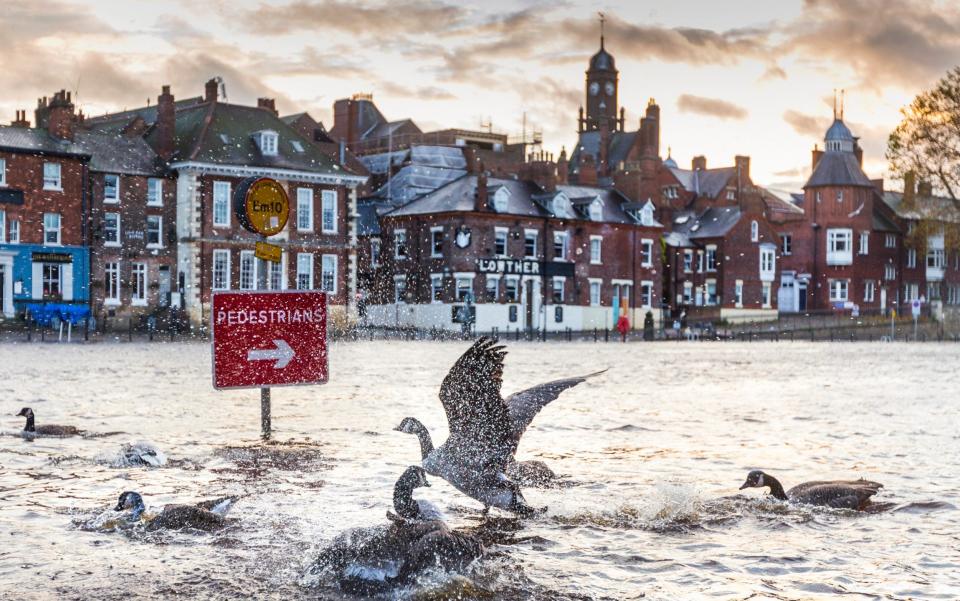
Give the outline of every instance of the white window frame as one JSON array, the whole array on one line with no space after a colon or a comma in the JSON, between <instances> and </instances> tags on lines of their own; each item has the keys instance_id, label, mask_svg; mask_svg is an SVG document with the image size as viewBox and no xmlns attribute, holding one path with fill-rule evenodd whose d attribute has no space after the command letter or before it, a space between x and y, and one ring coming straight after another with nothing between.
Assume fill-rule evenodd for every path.
<instances>
[{"instance_id":1,"label":"white window frame","mask_svg":"<svg viewBox=\"0 0 960 601\"><path fill-rule=\"evenodd\" d=\"M861 231L859 238L859 244L858 255L868 255L869 251L869 231Z\"/></svg>"},{"instance_id":2,"label":"white window frame","mask_svg":"<svg viewBox=\"0 0 960 601\"><path fill-rule=\"evenodd\" d=\"M104 291L104 304L115 306L120 304L121 288L121 266L120 261L112 261L104 263L104 276L105 280Z\"/></svg>"},{"instance_id":3,"label":"white window frame","mask_svg":"<svg viewBox=\"0 0 960 601\"><path fill-rule=\"evenodd\" d=\"M603 210L602 201L599 200L599 198L595 198L589 205L589 216L590 220L595 222L599 222L603 220Z\"/></svg>"},{"instance_id":4,"label":"white window frame","mask_svg":"<svg viewBox=\"0 0 960 601\"><path fill-rule=\"evenodd\" d=\"M588 278L589 288L589 300L590 306L601 306L602 302L602 283L604 281L600 278Z\"/></svg>"},{"instance_id":5,"label":"white window frame","mask_svg":"<svg viewBox=\"0 0 960 601\"><path fill-rule=\"evenodd\" d=\"M407 276L405 275L394 275L394 304L407 304L405 299L407 288Z\"/></svg>"},{"instance_id":6,"label":"white window frame","mask_svg":"<svg viewBox=\"0 0 960 601\"><path fill-rule=\"evenodd\" d=\"M48 212L43 215L43 245L62 246L62 217L60 213ZM48 217L56 217L56 226L48 225ZM56 239L53 243L48 240L48 234L55 233L56 235Z\"/></svg>"},{"instance_id":7,"label":"white window frame","mask_svg":"<svg viewBox=\"0 0 960 601\"><path fill-rule=\"evenodd\" d=\"M911 248L907 250L907 268L916 268L917 254L915 249Z\"/></svg>"},{"instance_id":8,"label":"white window frame","mask_svg":"<svg viewBox=\"0 0 960 601\"><path fill-rule=\"evenodd\" d=\"M442 304L443 300L443 275L439 273L432 273L430 276L431 283L430 294L430 302L434 304Z\"/></svg>"},{"instance_id":9,"label":"white window frame","mask_svg":"<svg viewBox=\"0 0 960 601\"><path fill-rule=\"evenodd\" d=\"M466 302L466 299L461 299L460 294L462 290L469 293L470 297L473 302L477 301L474 290L474 279L477 273L469 272L454 272L454 298L456 302ZM469 282L468 286L461 288L461 282Z\"/></svg>"},{"instance_id":10,"label":"white window frame","mask_svg":"<svg viewBox=\"0 0 960 601\"><path fill-rule=\"evenodd\" d=\"M148 268L146 263L142 262L133 262L131 268L131 305L136 306L146 306L148 294Z\"/></svg>"},{"instance_id":11,"label":"white window frame","mask_svg":"<svg viewBox=\"0 0 960 601\"><path fill-rule=\"evenodd\" d=\"M708 272L717 272L717 245L706 245L704 254L705 260L705 270Z\"/></svg>"},{"instance_id":12,"label":"white window frame","mask_svg":"<svg viewBox=\"0 0 960 601\"><path fill-rule=\"evenodd\" d=\"M590 254L590 264L595 265L602 265L602 247L603 237L598 235L590 235L590 246L589 250Z\"/></svg>"},{"instance_id":13,"label":"white window frame","mask_svg":"<svg viewBox=\"0 0 960 601\"><path fill-rule=\"evenodd\" d=\"M780 234L781 240L781 251L782 255L787 256L792 255L792 234L786 233Z\"/></svg>"},{"instance_id":14,"label":"white window frame","mask_svg":"<svg viewBox=\"0 0 960 601\"><path fill-rule=\"evenodd\" d=\"M524 257L528 259L533 259L537 258L538 248L538 237L539 231L525 228L524 233ZM527 254L527 243L532 239L533 243L533 254Z\"/></svg>"},{"instance_id":15,"label":"white window frame","mask_svg":"<svg viewBox=\"0 0 960 601\"><path fill-rule=\"evenodd\" d=\"M885 248L896 248L896 236L889 233L885 235Z\"/></svg>"},{"instance_id":16,"label":"white window frame","mask_svg":"<svg viewBox=\"0 0 960 601\"><path fill-rule=\"evenodd\" d=\"M6 213L4 209L0 209L0 243L6 243L7 222L6 217ZM3 309L2 305L0 305L0 311L4 310ZM1 303L3 299L0 299Z\"/></svg>"},{"instance_id":17,"label":"white window frame","mask_svg":"<svg viewBox=\"0 0 960 601\"><path fill-rule=\"evenodd\" d=\"M720 302L720 297L717 285L717 279L707 279L704 283L704 306L717 306ZM712 286L714 298L711 299L710 290Z\"/></svg>"},{"instance_id":18,"label":"white window frame","mask_svg":"<svg viewBox=\"0 0 960 601\"><path fill-rule=\"evenodd\" d=\"M395 229L393 234L394 242L394 259L407 259L409 256L409 250L406 229L400 228L402 229ZM404 252L400 254L401 246Z\"/></svg>"},{"instance_id":19,"label":"white window frame","mask_svg":"<svg viewBox=\"0 0 960 601\"><path fill-rule=\"evenodd\" d=\"M650 308L653 306L654 292L654 281L644 280L640 282L639 294L640 293L638 301L641 308ZM646 298L647 296L646 303L644 300L644 289L647 288Z\"/></svg>"},{"instance_id":20,"label":"white window frame","mask_svg":"<svg viewBox=\"0 0 960 601\"><path fill-rule=\"evenodd\" d=\"M751 223L751 242L759 242L759 223L754 219Z\"/></svg>"},{"instance_id":21,"label":"white window frame","mask_svg":"<svg viewBox=\"0 0 960 601\"><path fill-rule=\"evenodd\" d=\"M377 268L380 264L381 242L380 238L371 238L370 243L370 264L372 268Z\"/></svg>"},{"instance_id":22,"label":"white window frame","mask_svg":"<svg viewBox=\"0 0 960 601\"><path fill-rule=\"evenodd\" d=\"M504 279L505 282L504 287L504 298L507 303L520 303L522 296L522 290L520 277L515 275L507 275ZM511 299L510 291L511 287L514 289L515 293L513 298Z\"/></svg>"},{"instance_id":23,"label":"white window frame","mask_svg":"<svg viewBox=\"0 0 960 601\"><path fill-rule=\"evenodd\" d=\"M314 229L314 192L313 188L297 187L297 202L296 217L297 231L302 232L312 232Z\"/></svg>"},{"instance_id":24,"label":"white window frame","mask_svg":"<svg viewBox=\"0 0 960 601\"><path fill-rule=\"evenodd\" d=\"M297 257L295 286L297 290L313 290L315 285L314 278L314 253L298 253ZM301 276L307 276L307 286L302 288L301 284ZM308 267L308 270L303 272L301 268L305 263Z\"/></svg>"},{"instance_id":25,"label":"white window frame","mask_svg":"<svg viewBox=\"0 0 960 601\"><path fill-rule=\"evenodd\" d=\"M231 290L231 251L228 249L215 249L212 251L211 270L211 290ZM222 282L218 282L218 273L221 269L217 269L222 267L222 278Z\"/></svg>"},{"instance_id":26,"label":"white window frame","mask_svg":"<svg viewBox=\"0 0 960 601\"><path fill-rule=\"evenodd\" d=\"M876 285L874 280L864 280L864 293L863 298L864 302L873 302L875 299L875 289Z\"/></svg>"},{"instance_id":27,"label":"white window frame","mask_svg":"<svg viewBox=\"0 0 960 601\"><path fill-rule=\"evenodd\" d=\"M43 190L62 191L62 171L60 163L52 162L43 162ZM52 173L47 173L49 169Z\"/></svg>"},{"instance_id":28,"label":"white window frame","mask_svg":"<svg viewBox=\"0 0 960 601\"><path fill-rule=\"evenodd\" d=\"M147 178L147 206L163 206L163 178ZM151 186L155 186L152 189Z\"/></svg>"},{"instance_id":29,"label":"white window frame","mask_svg":"<svg viewBox=\"0 0 960 601\"><path fill-rule=\"evenodd\" d=\"M0 159L0 186L6 186L6 160L1 158Z\"/></svg>"},{"instance_id":30,"label":"white window frame","mask_svg":"<svg viewBox=\"0 0 960 601\"><path fill-rule=\"evenodd\" d=\"M884 266L884 280L891 281L896 279L896 267L891 263L886 263Z\"/></svg>"},{"instance_id":31,"label":"white window frame","mask_svg":"<svg viewBox=\"0 0 960 601\"><path fill-rule=\"evenodd\" d=\"M774 246L765 244L760 246L759 253L759 276L761 281L772 281L775 279L776 267L776 250Z\"/></svg>"},{"instance_id":32,"label":"white window frame","mask_svg":"<svg viewBox=\"0 0 960 601\"><path fill-rule=\"evenodd\" d=\"M505 227L494 227L494 255L498 257L505 257L509 256L508 252L509 242L509 229ZM500 244L502 239L502 251L498 252L498 247Z\"/></svg>"},{"instance_id":33,"label":"white window frame","mask_svg":"<svg viewBox=\"0 0 960 601\"><path fill-rule=\"evenodd\" d=\"M444 247L443 243L444 237L444 230L443 226L435 226L430 228L430 253L431 258L442 258L444 255L443 251ZM437 248L439 242L439 252Z\"/></svg>"},{"instance_id":34,"label":"white window frame","mask_svg":"<svg viewBox=\"0 0 960 601\"><path fill-rule=\"evenodd\" d=\"M653 239L641 239L641 267L652 267L653 263Z\"/></svg>"},{"instance_id":35,"label":"white window frame","mask_svg":"<svg viewBox=\"0 0 960 601\"><path fill-rule=\"evenodd\" d=\"M163 219L162 215L147 215L145 218L145 236L146 248L151 249L159 249L164 247L163 234ZM150 242L150 221L155 217L157 224L157 242Z\"/></svg>"},{"instance_id":36,"label":"white window frame","mask_svg":"<svg viewBox=\"0 0 960 601\"><path fill-rule=\"evenodd\" d=\"M501 276L496 274L487 274L485 279L484 296L484 302L489 302L494 303L499 302L500 298L499 292L500 288ZM488 296L491 290L493 291L493 295L492 299Z\"/></svg>"},{"instance_id":37,"label":"white window frame","mask_svg":"<svg viewBox=\"0 0 960 601\"><path fill-rule=\"evenodd\" d=\"M569 256L568 241L569 239L568 232L564 231L555 231L553 234L553 248L552 252L554 261L567 261ZM560 242L562 252L560 257L556 256L556 247L559 241Z\"/></svg>"},{"instance_id":38,"label":"white window frame","mask_svg":"<svg viewBox=\"0 0 960 601\"><path fill-rule=\"evenodd\" d=\"M121 179L118 174L104 174L103 200L104 204L118 204L120 201L120 193ZM108 196L107 191L108 187L107 182L108 178L115 180L114 193L115 191L115 196Z\"/></svg>"},{"instance_id":39,"label":"white window frame","mask_svg":"<svg viewBox=\"0 0 960 601\"><path fill-rule=\"evenodd\" d=\"M772 308L772 282L762 282L761 295L762 293L762 308Z\"/></svg>"},{"instance_id":40,"label":"white window frame","mask_svg":"<svg viewBox=\"0 0 960 601\"><path fill-rule=\"evenodd\" d=\"M338 232L337 192L333 190L321 190L321 231L325 234L334 234ZM326 218L329 213L330 219L330 226L328 227Z\"/></svg>"},{"instance_id":41,"label":"white window frame","mask_svg":"<svg viewBox=\"0 0 960 601\"><path fill-rule=\"evenodd\" d=\"M566 300L565 291L566 276L552 276L550 300L552 304L565 304ZM558 290L558 283L559 285L559 300L557 300L556 294Z\"/></svg>"},{"instance_id":42,"label":"white window frame","mask_svg":"<svg viewBox=\"0 0 960 601\"><path fill-rule=\"evenodd\" d=\"M683 289L681 299L684 304L689 304L693 303L694 299L693 288L693 283L690 281L684 281L683 284Z\"/></svg>"},{"instance_id":43,"label":"white window frame","mask_svg":"<svg viewBox=\"0 0 960 601\"><path fill-rule=\"evenodd\" d=\"M240 290L258 290L258 261L253 250L240 250L240 265L238 286Z\"/></svg>"},{"instance_id":44,"label":"white window frame","mask_svg":"<svg viewBox=\"0 0 960 601\"><path fill-rule=\"evenodd\" d=\"M8 244L20 244L20 222L19 218L10 218L8 225L9 231Z\"/></svg>"},{"instance_id":45,"label":"white window frame","mask_svg":"<svg viewBox=\"0 0 960 601\"><path fill-rule=\"evenodd\" d=\"M122 243L121 213L117 212L104 212L103 231L104 247L120 247ZM111 241L107 239L107 233L110 229L107 224L110 216L114 216L116 220L115 235L115 240Z\"/></svg>"},{"instance_id":46,"label":"white window frame","mask_svg":"<svg viewBox=\"0 0 960 601\"><path fill-rule=\"evenodd\" d=\"M230 227L231 221L230 201L231 189L231 182L219 180L213 182L213 208L212 213L213 227L217 228L226 227ZM218 220L218 211L222 208L222 215L223 219Z\"/></svg>"},{"instance_id":47,"label":"white window frame","mask_svg":"<svg viewBox=\"0 0 960 601\"><path fill-rule=\"evenodd\" d=\"M849 228L833 228L826 231L826 261L827 265L851 265L853 261L853 230ZM845 247L843 250L838 249L841 244Z\"/></svg>"},{"instance_id":48,"label":"white window frame","mask_svg":"<svg viewBox=\"0 0 960 601\"><path fill-rule=\"evenodd\" d=\"M735 281L734 299L735 307L738 308L743 308L743 288L744 284L743 280L739 279Z\"/></svg>"},{"instance_id":49,"label":"white window frame","mask_svg":"<svg viewBox=\"0 0 960 601\"><path fill-rule=\"evenodd\" d=\"M829 287L829 298L830 302L845 302L849 300L849 280L845 279L832 279L828 281Z\"/></svg>"},{"instance_id":50,"label":"white window frame","mask_svg":"<svg viewBox=\"0 0 960 601\"><path fill-rule=\"evenodd\" d=\"M278 153L278 136L277 132L267 130L259 132L258 146L263 156L276 156Z\"/></svg>"},{"instance_id":51,"label":"white window frame","mask_svg":"<svg viewBox=\"0 0 960 601\"><path fill-rule=\"evenodd\" d=\"M321 289L325 292L331 295L337 294L338 287L337 283L338 275L338 267L339 257L335 254L323 254L321 257ZM331 285L327 286L328 281L327 277L331 272L328 268L332 261L332 278Z\"/></svg>"},{"instance_id":52,"label":"white window frame","mask_svg":"<svg viewBox=\"0 0 960 601\"><path fill-rule=\"evenodd\" d=\"M265 261L263 263L267 272L265 285L268 290L286 290L286 275L285 271L287 256L286 251L281 251L281 262ZM274 282L274 275L279 275L279 281Z\"/></svg>"},{"instance_id":53,"label":"white window frame","mask_svg":"<svg viewBox=\"0 0 960 601\"><path fill-rule=\"evenodd\" d=\"M694 251L691 249L683 249L683 271L686 273L692 273L694 264Z\"/></svg>"}]
</instances>

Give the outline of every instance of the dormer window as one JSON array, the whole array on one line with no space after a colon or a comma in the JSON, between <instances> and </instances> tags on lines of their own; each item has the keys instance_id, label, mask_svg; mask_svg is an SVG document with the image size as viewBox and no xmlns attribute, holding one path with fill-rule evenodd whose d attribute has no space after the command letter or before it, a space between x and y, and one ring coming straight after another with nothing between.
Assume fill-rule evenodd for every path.
<instances>
[{"instance_id":1,"label":"dormer window","mask_svg":"<svg viewBox=\"0 0 960 601\"><path fill-rule=\"evenodd\" d=\"M570 202L566 195L561 192L554 196L551 203L551 211L555 217L565 217L569 216L570 210L569 211Z\"/></svg>"},{"instance_id":2,"label":"dormer window","mask_svg":"<svg viewBox=\"0 0 960 601\"><path fill-rule=\"evenodd\" d=\"M663 194L665 198L670 199L676 199L679 197L678 188L677 186L667 186L663 188Z\"/></svg>"},{"instance_id":3,"label":"dormer window","mask_svg":"<svg viewBox=\"0 0 960 601\"><path fill-rule=\"evenodd\" d=\"M653 220L654 206L650 200L649 200L640 211L639 214L639 220L642 225L647 226L653 226Z\"/></svg>"},{"instance_id":4,"label":"dormer window","mask_svg":"<svg viewBox=\"0 0 960 601\"><path fill-rule=\"evenodd\" d=\"M266 130L255 133L255 138L261 153L266 156L273 156L277 155L278 145L278 136L277 132L267 130Z\"/></svg>"},{"instance_id":5,"label":"dormer window","mask_svg":"<svg viewBox=\"0 0 960 601\"><path fill-rule=\"evenodd\" d=\"M506 212L510 194L509 190L505 187L501 187L494 193L493 200L493 207L496 212L502 213Z\"/></svg>"},{"instance_id":6,"label":"dormer window","mask_svg":"<svg viewBox=\"0 0 960 601\"><path fill-rule=\"evenodd\" d=\"M603 220L603 209L602 202L599 197L596 197L589 206L589 212L590 220L599 222Z\"/></svg>"}]
</instances>

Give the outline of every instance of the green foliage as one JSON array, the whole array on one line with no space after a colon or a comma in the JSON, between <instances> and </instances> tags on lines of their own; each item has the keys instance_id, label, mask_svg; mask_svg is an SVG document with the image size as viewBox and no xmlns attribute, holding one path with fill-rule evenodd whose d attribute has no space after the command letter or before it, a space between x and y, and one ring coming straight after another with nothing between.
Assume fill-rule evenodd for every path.
<instances>
[{"instance_id":1,"label":"green foliage","mask_svg":"<svg viewBox=\"0 0 960 601\"><path fill-rule=\"evenodd\" d=\"M910 172L914 172L919 180L930 182L937 191L957 200L960 193L960 67L956 67L940 80L934 88L918 95L909 106L902 109L903 120L891 134L888 140L887 158L892 172L901 178Z\"/></svg>"}]
</instances>

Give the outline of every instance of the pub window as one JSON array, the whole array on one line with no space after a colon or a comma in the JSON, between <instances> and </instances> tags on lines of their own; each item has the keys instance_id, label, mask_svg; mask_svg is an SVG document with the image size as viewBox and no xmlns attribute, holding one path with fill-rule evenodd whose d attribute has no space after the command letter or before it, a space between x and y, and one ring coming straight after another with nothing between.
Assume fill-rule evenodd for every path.
<instances>
[{"instance_id":1,"label":"pub window","mask_svg":"<svg viewBox=\"0 0 960 601\"><path fill-rule=\"evenodd\" d=\"M508 232L507 228L499 228L495 228L495 247L494 251L496 256L507 256L507 248Z\"/></svg>"},{"instance_id":2,"label":"pub window","mask_svg":"<svg viewBox=\"0 0 960 601\"><path fill-rule=\"evenodd\" d=\"M405 303L406 295L406 281L405 276L397 276L401 279L395 279L394 293L394 302L399 304L400 303Z\"/></svg>"},{"instance_id":3,"label":"pub window","mask_svg":"<svg viewBox=\"0 0 960 601\"><path fill-rule=\"evenodd\" d=\"M58 213L45 213L43 222L44 226L44 244L61 245L61 215Z\"/></svg>"},{"instance_id":4,"label":"pub window","mask_svg":"<svg viewBox=\"0 0 960 601\"><path fill-rule=\"evenodd\" d=\"M465 302L468 300L472 300L473 293L472 292L472 286L473 282L471 278L456 278L456 298L458 302Z\"/></svg>"},{"instance_id":5,"label":"pub window","mask_svg":"<svg viewBox=\"0 0 960 601\"><path fill-rule=\"evenodd\" d=\"M147 204L153 206L158 206L162 205L162 196L163 180L159 178L149 178L147 182Z\"/></svg>"},{"instance_id":6,"label":"pub window","mask_svg":"<svg viewBox=\"0 0 960 601\"><path fill-rule=\"evenodd\" d=\"M707 246L706 251L706 271L716 271L717 267L716 256L716 247Z\"/></svg>"},{"instance_id":7,"label":"pub window","mask_svg":"<svg viewBox=\"0 0 960 601\"><path fill-rule=\"evenodd\" d=\"M394 230L394 242L395 258L400 259L407 258L408 255L407 250L407 244L406 231L402 229Z\"/></svg>"},{"instance_id":8,"label":"pub window","mask_svg":"<svg viewBox=\"0 0 960 601\"><path fill-rule=\"evenodd\" d=\"M297 188L297 230L308 232L313 230L313 209L314 191L310 188Z\"/></svg>"},{"instance_id":9,"label":"pub window","mask_svg":"<svg viewBox=\"0 0 960 601\"><path fill-rule=\"evenodd\" d=\"M499 286L500 278L496 277L487 276L485 290L486 294L485 298L486 302L497 302L499 294Z\"/></svg>"},{"instance_id":10,"label":"pub window","mask_svg":"<svg viewBox=\"0 0 960 601\"><path fill-rule=\"evenodd\" d=\"M438 258L443 257L443 240L444 236L442 227L431 229L431 257Z\"/></svg>"},{"instance_id":11,"label":"pub window","mask_svg":"<svg viewBox=\"0 0 960 601\"><path fill-rule=\"evenodd\" d=\"M212 290L226 290L230 289L230 251L226 249L216 249L213 251L212 274Z\"/></svg>"},{"instance_id":12,"label":"pub window","mask_svg":"<svg viewBox=\"0 0 960 601\"><path fill-rule=\"evenodd\" d=\"M120 266L119 262L109 262L105 264L104 279L104 296L106 304L119 304L120 300ZM44 285L46 290L46 269L45 272L45 281Z\"/></svg>"},{"instance_id":13,"label":"pub window","mask_svg":"<svg viewBox=\"0 0 960 601\"><path fill-rule=\"evenodd\" d=\"M229 210L230 198L230 182L222 181L215 181L213 188L213 226L230 226Z\"/></svg>"},{"instance_id":14,"label":"pub window","mask_svg":"<svg viewBox=\"0 0 960 601\"><path fill-rule=\"evenodd\" d=\"M512 303L518 302L519 298L519 280L516 278L508 278L505 283L505 297L507 302Z\"/></svg>"},{"instance_id":15,"label":"pub window","mask_svg":"<svg viewBox=\"0 0 960 601\"><path fill-rule=\"evenodd\" d=\"M120 198L119 191L120 184L118 175L114 174L106 174L104 177L104 203L118 203Z\"/></svg>"},{"instance_id":16,"label":"pub window","mask_svg":"<svg viewBox=\"0 0 960 601\"><path fill-rule=\"evenodd\" d=\"M240 252L240 261L239 288L242 290L254 290L257 286L257 270L256 259L253 251L245 250Z\"/></svg>"},{"instance_id":17,"label":"pub window","mask_svg":"<svg viewBox=\"0 0 960 601\"><path fill-rule=\"evenodd\" d=\"M552 295L552 302L556 304L562 304L564 301L564 283L565 283L563 278L554 278L553 282Z\"/></svg>"},{"instance_id":18,"label":"pub window","mask_svg":"<svg viewBox=\"0 0 960 601\"><path fill-rule=\"evenodd\" d=\"M590 264L601 264L602 256L602 236L591 236L590 241Z\"/></svg>"},{"instance_id":19,"label":"pub window","mask_svg":"<svg viewBox=\"0 0 960 601\"><path fill-rule=\"evenodd\" d=\"M132 268L131 297L131 303L143 305L146 304L147 296L147 267L145 263L133 263Z\"/></svg>"},{"instance_id":20,"label":"pub window","mask_svg":"<svg viewBox=\"0 0 960 601\"><path fill-rule=\"evenodd\" d=\"M267 281L268 289L273 290L283 290L283 261L277 262L268 261L266 262L268 273L268 277Z\"/></svg>"},{"instance_id":21,"label":"pub window","mask_svg":"<svg viewBox=\"0 0 960 601\"><path fill-rule=\"evenodd\" d=\"M689 249L685 249L683 257L683 267L685 272L692 272L693 266L693 251Z\"/></svg>"},{"instance_id":22,"label":"pub window","mask_svg":"<svg viewBox=\"0 0 960 601\"><path fill-rule=\"evenodd\" d=\"M561 306L556 306L554 310L555 312L555 323L562 323L563 321L563 307Z\"/></svg>"},{"instance_id":23,"label":"pub window","mask_svg":"<svg viewBox=\"0 0 960 601\"><path fill-rule=\"evenodd\" d=\"M146 242L148 248L159 248L163 246L162 239L162 216L156 215L148 215L146 218Z\"/></svg>"},{"instance_id":24,"label":"pub window","mask_svg":"<svg viewBox=\"0 0 960 601\"><path fill-rule=\"evenodd\" d=\"M431 278L431 300L434 302L442 302L443 286L443 279L441 275L433 275Z\"/></svg>"},{"instance_id":25,"label":"pub window","mask_svg":"<svg viewBox=\"0 0 960 601\"><path fill-rule=\"evenodd\" d=\"M554 258L560 260L566 260L566 249L567 237L566 232L554 232Z\"/></svg>"},{"instance_id":26,"label":"pub window","mask_svg":"<svg viewBox=\"0 0 960 601\"><path fill-rule=\"evenodd\" d=\"M322 193L322 229L323 233L337 233L337 193L332 190L324 190Z\"/></svg>"},{"instance_id":27,"label":"pub window","mask_svg":"<svg viewBox=\"0 0 960 601\"><path fill-rule=\"evenodd\" d=\"M120 246L121 241L120 234L120 214L114 212L104 213L103 238L105 246Z\"/></svg>"},{"instance_id":28,"label":"pub window","mask_svg":"<svg viewBox=\"0 0 960 601\"><path fill-rule=\"evenodd\" d=\"M334 254L323 254L321 262L321 289L325 292L332 294L336 294L336 285L338 257Z\"/></svg>"},{"instance_id":29,"label":"pub window","mask_svg":"<svg viewBox=\"0 0 960 601\"><path fill-rule=\"evenodd\" d=\"M526 231L525 235L524 246L524 256L527 258L536 258L537 254L537 232Z\"/></svg>"},{"instance_id":30,"label":"pub window","mask_svg":"<svg viewBox=\"0 0 960 601\"><path fill-rule=\"evenodd\" d=\"M309 290L313 289L313 253L298 253L297 258L297 289L302 290Z\"/></svg>"},{"instance_id":31,"label":"pub window","mask_svg":"<svg viewBox=\"0 0 960 601\"><path fill-rule=\"evenodd\" d=\"M653 241L648 239L644 239L641 243L641 265L644 267L648 267L652 266Z\"/></svg>"}]
</instances>

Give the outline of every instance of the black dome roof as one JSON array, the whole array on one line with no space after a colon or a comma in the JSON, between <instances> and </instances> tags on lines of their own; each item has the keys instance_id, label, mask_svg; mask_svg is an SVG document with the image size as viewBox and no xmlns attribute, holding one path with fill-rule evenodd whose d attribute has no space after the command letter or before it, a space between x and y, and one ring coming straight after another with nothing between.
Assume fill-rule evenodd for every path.
<instances>
[{"instance_id":1,"label":"black dome roof","mask_svg":"<svg viewBox=\"0 0 960 601\"><path fill-rule=\"evenodd\" d=\"M601 70L614 71L616 70L614 57L606 51L603 45L603 41L601 38L601 47L599 51L590 58L590 70Z\"/></svg>"}]
</instances>

